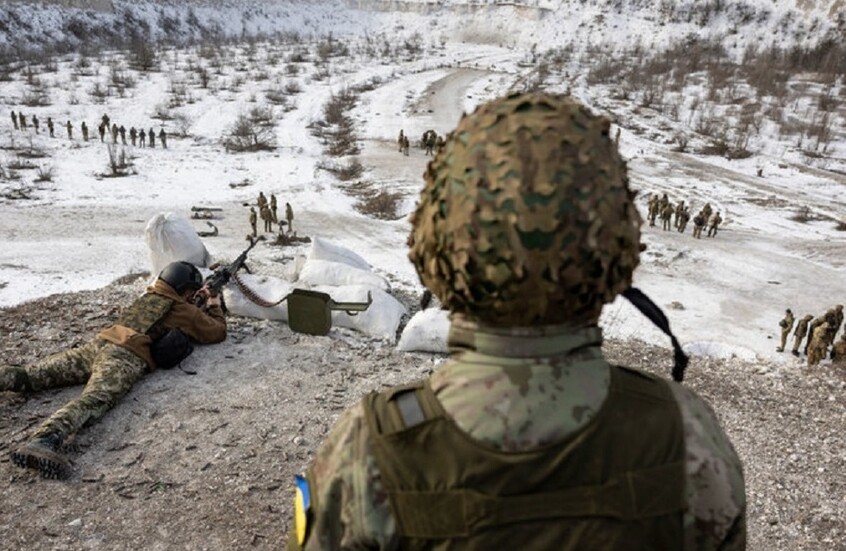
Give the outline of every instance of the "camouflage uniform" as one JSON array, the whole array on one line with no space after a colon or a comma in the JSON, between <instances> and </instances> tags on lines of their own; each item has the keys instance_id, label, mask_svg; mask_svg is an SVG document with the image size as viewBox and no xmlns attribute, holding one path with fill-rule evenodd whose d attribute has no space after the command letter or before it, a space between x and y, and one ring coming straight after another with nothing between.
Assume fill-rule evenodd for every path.
<instances>
[{"instance_id":1,"label":"camouflage uniform","mask_svg":"<svg viewBox=\"0 0 846 551\"><path fill-rule=\"evenodd\" d=\"M294 213L290 204L286 202L286 211L287 231L292 233L293 229L292 226L294 217Z\"/></svg>"},{"instance_id":2,"label":"camouflage uniform","mask_svg":"<svg viewBox=\"0 0 846 551\"><path fill-rule=\"evenodd\" d=\"M648 213L649 225L652 227L656 225L655 221L658 215L659 205L658 199L656 195L652 195L649 200L648 205Z\"/></svg>"},{"instance_id":3,"label":"camouflage uniform","mask_svg":"<svg viewBox=\"0 0 846 551\"><path fill-rule=\"evenodd\" d=\"M0 391L35 391L84 384L81 396L65 405L44 422L33 434L30 441L52 436L58 437L58 442L63 442L85 425L94 422L115 405L145 373L156 367L150 351L150 344L170 328L177 327L190 337L201 343L221 342L226 336L226 326L223 313L219 306L211 307L205 312L190 304L163 281L157 280L153 286L122 313L116 324L102 331L88 344L52 355L41 361L24 368L0 368Z\"/></svg>"},{"instance_id":4,"label":"camouflage uniform","mask_svg":"<svg viewBox=\"0 0 846 551\"><path fill-rule=\"evenodd\" d=\"M662 225L662 229L666 231L671 230L671 221L674 210L671 204L668 204L664 206L661 212Z\"/></svg>"},{"instance_id":5,"label":"camouflage uniform","mask_svg":"<svg viewBox=\"0 0 846 551\"><path fill-rule=\"evenodd\" d=\"M26 119L23 113L19 111L18 115L18 119L20 128L20 130L24 130L27 128L27 124Z\"/></svg>"},{"instance_id":6,"label":"camouflage uniform","mask_svg":"<svg viewBox=\"0 0 846 551\"><path fill-rule=\"evenodd\" d=\"M260 211L264 206L266 206L268 203L265 195L260 190L260 192L257 199L257 205Z\"/></svg>"},{"instance_id":7,"label":"camouflage uniform","mask_svg":"<svg viewBox=\"0 0 846 551\"><path fill-rule=\"evenodd\" d=\"M781 328L781 343L777 350L778 352L782 352L785 349L787 340L794 323L794 317L790 309L787 309L785 317L778 323Z\"/></svg>"},{"instance_id":8,"label":"camouflage uniform","mask_svg":"<svg viewBox=\"0 0 846 551\"><path fill-rule=\"evenodd\" d=\"M122 145L127 145L126 136L126 131L125 127L122 125L118 127L118 132L120 136Z\"/></svg>"},{"instance_id":9,"label":"camouflage uniform","mask_svg":"<svg viewBox=\"0 0 846 551\"><path fill-rule=\"evenodd\" d=\"M799 349L802 342L808 332L808 327L809 323L813 318L813 316L809 314L798 321L794 333L794 344L792 352L794 356L799 356Z\"/></svg>"},{"instance_id":10,"label":"camouflage uniform","mask_svg":"<svg viewBox=\"0 0 846 551\"><path fill-rule=\"evenodd\" d=\"M167 149L167 135L163 128L161 128L158 136L161 142L162 146L163 149Z\"/></svg>"},{"instance_id":11,"label":"camouflage uniform","mask_svg":"<svg viewBox=\"0 0 846 551\"><path fill-rule=\"evenodd\" d=\"M710 203L706 203L702 210L704 216L705 224L707 225L713 211L711 206Z\"/></svg>"},{"instance_id":12,"label":"camouflage uniform","mask_svg":"<svg viewBox=\"0 0 846 551\"><path fill-rule=\"evenodd\" d=\"M828 323L824 321L814 329L809 349L808 350L808 366L811 367L818 365L821 360L825 358L827 349L826 338L826 334L829 329Z\"/></svg>"},{"instance_id":13,"label":"camouflage uniform","mask_svg":"<svg viewBox=\"0 0 846 551\"><path fill-rule=\"evenodd\" d=\"M141 129L139 133L139 146L143 148L144 146L145 148L146 140L146 133L144 129Z\"/></svg>"},{"instance_id":14,"label":"camouflage uniform","mask_svg":"<svg viewBox=\"0 0 846 551\"><path fill-rule=\"evenodd\" d=\"M35 114L33 114L32 117L32 124L34 129L37 135L39 132L39 128L40 124L39 120Z\"/></svg>"},{"instance_id":15,"label":"camouflage uniform","mask_svg":"<svg viewBox=\"0 0 846 551\"><path fill-rule=\"evenodd\" d=\"M268 232L272 231L272 215L269 208L266 204L261 207L260 212L260 216L264 223L264 231Z\"/></svg>"},{"instance_id":16,"label":"camouflage uniform","mask_svg":"<svg viewBox=\"0 0 846 551\"><path fill-rule=\"evenodd\" d=\"M685 209L684 200L680 200L677 205L674 211L675 216L674 221L674 228L678 228L680 224L680 220Z\"/></svg>"},{"instance_id":17,"label":"camouflage uniform","mask_svg":"<svg viewBox=\"0 0 846 551\"><path fill-rule=\"evenodd\" d=\"M694 224L693 233L693 238L701 239L701 235L705 224L705 219L704 214L701 212L695 216L693 220Z\"/></svg>"},{"instance_id":18,"label":"camouflage uniform","mask_svg":"<svg viewBox=\"0 0 846 551\"><path fill-rule=\"evenodd\" d=\"M270 207L272 218L273 223L278 223L277 212L277 207L278 209L277 200L275 194L271 193L270 198Z\"/></svg>"},{"instance_id":19,"label":"camouflage uniform","mask_svg":"<svg viewBox=\"0 0 846 551\"><path fill-rule=\"evenodd\" d=\"M51 117L48 117L47 122L47 124L49 135L52 139L54 136L54 124Z\"/></svg>"},{"instance_id":20,"label":"camouflage uniform","mask_svg":"<svg viewBox=\"0 0 846 551\"><path fill-rule=\"evenodd\" d=\"M101 122L98 126L98 132L100 137L101 143L104 142L105 133L106 131L106 127L105 123Z\"/></svg>"},{"instance_id":21,"label":"camouflage uniform","mask_svg":"<svg viewBox=\"0 0 846 551\"><path fill-rule=\"evenodd\" d=\"M85 121L84 120L81 124L81 130L83 138L83 140L87 142L88 140L88 129L87 125Z\"/></svg>"},{"instance_id":22,"label":"camouflage uniform","mask_svg":"<svg viewBox=\"0 0 846 551\"><path fill-rule=\"evenodd\" d=\"M112 138L114 144L117 144L118 140L119 129L116 123L112 125L110 130Z\"/></svg>"},{"instance_id":23,"label":"camouflage uniform","mask_svg":"<svg viewBox=\"0 0 846 551\"><path fill-rule=\"evenodd\" d=\"M690 390L674 383L606 363L601 354L602 331L595 325L603 306L628 289L639 260L640 223L624 165L608 135L609 122L569 98L522 93L485 104L463 118L429 166L409 237L410 257L423 283L452 314L449 340L451 359L424 382L373 394L343 414L315 456L307 475L308 515L299 506L288 549L622 549L633 548L727 550L745 549L745 494L741 462L708 405ZM627 416L619 408L627 383L659 394L666 413L635 429L646 417ZM598 473L627 454L629 438L674 474L666 478L641 470L651 460L637 459L627 484ZM618 530L633 523L625 504L662 503L629 534L644 545L629 546ZM594 437L621 427L620 444L598 449ZM633 499L644 481L663 496L644 493L642 501ZM659 426L674 427L671 447ZM503 538L492 545L481 545L492 533ZM585 486L582 471L598 474ZM548 536L564 529L566 541ZM602 492L618 487L627 497ZM556 180L552 174L582 175ZM573 485L559 483L572 474Z\"/></svg>"},{"instance_id":24,"label":"camouflage uniform","mask_svg":"<svg viewBox=\"0 0 846 551\"><path fill-rule=\"evenodd\" d=\"M804 350L805 355L809 354L809 350L812 342L815 330L823 323L825 319L825 315L823 315L813 319L810 323L808 327L808 331L807 338Z\"/></svg>"},{"instance_id":25,"label":"camouflage uniform","mask_svg":"<svg viewBox=\"0 0 846 551\"><path fill-rule=\"evenodd\" d=\"M73 138L73 126L71 122L67 121L65 127L66 125L67 136L68 134L68 139L72 140Z\"/></svg>"},{"instance_id":26,"label":"camouflage uniform","mask_svg":"<svg viewBox=\"0 0 846 551\"><path fill-rule=\"evenodd\" d=\"M155 134L153 128L150 128L148 132L148 139L149 147L151 148L155 148Z\"/></svg>"},{"instance_id":27,"label":"camouflage uniform","mask_svg":"<svg viewBox=\"0 0 846 551\"><path fill-rule=\"evenodd\" d=\"M257 233L257 215L256 211L254 207L250 207L250 211L249 220L251 227L253 237L256 237Z\"/></svg>"},{"instance_id":28,"label":"camouflage uniform","mask_svg":"<svg viewBox=\"0 0 846 551\"><path fill-rule=\"evenodd\" d=\"M138 133L134 126L132 127L131 127L129 132L131 145L134 147L135 146L137 141Z\"/></svg>"},{"instance_id":29,"label":"camouflage uniform","mask_svg":"<svg viewBox=\"0 0 846 551\"><path fill-rule=\"evenodd\" d=\"M11 117L15 131L19 129L18 121L18 118L15 112L11 110Z\"/></svg>"},{"instance_id":30,"label":"camouflage uniform","mask_svg":"<svg viewBox=\"0 0 846 551\"><path fill-rule=\"evenodd\" d=\"M401 154L403 152L404 142L404 132L401 128L397 141L398 146L398 150ZM17 128L17 124L15 121L15 125ZM13 115L14 117L14 112Z\"/></svg>"},{"instance_id":31,"label":"camouflage uniform","mask_svg":"<svg viewBox=\"0 0 846 551\"><path fill-rule=\"evenodd\" d=\"M687 207L682 211L678 229L679 233L684 233L688 222L690 218L690 213Z\"/></svg>"},{"instance_id":32,"label":"camouflage uniform","mask_svg":"<svg viewBox=\"0 0 846 551\"><path fill-rule=\"evenodd\" d=\"M717 233L718 226L722 221L722 219L719 212L717 212L711 221L711 225L708 233L708 237L715 237Z\"/></svg>"},{"instance_id":33,"label":"camouflage uniform","mask_svg":"<svg viewBox=\"0 0 846 551\"><path fill-rule=\"evenodd\" d=\"M846 364L846 333L844 333L838 341L834 344L831 355L831 359L838 364Z\"/></svg>"}]
</instances>

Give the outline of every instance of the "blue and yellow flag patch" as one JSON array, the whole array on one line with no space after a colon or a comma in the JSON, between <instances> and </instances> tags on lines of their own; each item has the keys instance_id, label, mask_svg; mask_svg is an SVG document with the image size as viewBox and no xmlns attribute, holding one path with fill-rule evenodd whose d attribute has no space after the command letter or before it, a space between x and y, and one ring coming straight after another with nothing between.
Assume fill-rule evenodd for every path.
<instances>
[{"instance_id":1,"label":"blue and yellow flag patch","mask_svg":"<svg viewBox=\"0 0 846 551\"><path fill-rule=\"evenodd\" d=\"M306 478L299 475L295 475L296 486L294 518L295 532L298 544L303 547L308 536L310 525L309 521L311 516L311 501L310 488Z\"/></svg>"}]
</instances>

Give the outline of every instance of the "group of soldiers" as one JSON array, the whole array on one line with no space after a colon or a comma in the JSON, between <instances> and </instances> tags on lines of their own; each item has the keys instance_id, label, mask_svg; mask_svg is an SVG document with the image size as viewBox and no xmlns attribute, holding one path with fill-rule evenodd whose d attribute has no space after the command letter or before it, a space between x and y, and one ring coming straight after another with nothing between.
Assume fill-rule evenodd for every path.
<instances>
[{"instance_id":1,"label":"group of soldiers","mask_svg":"<svg viewBox=\"0 0 846 551\"><path fill-rule=\"evenodd\" d=\"M425 155L434 155L434 151L445 143L443 136L439 136L435 131L430 129L424 132L421 139L421 143L425 151ZM397 141L399 152L407 156L409 155L410 142L407 135L405 135L404 130L401 129Z\"/></svg>"},{"instance_id":2,"label":"group of soldiers","mask_svg":"<svg viewBox=\"0 0 846 551\"><path fill-rule=\"evenodd\" d=\"M655 194L651 194L648 201L648 217L650 226L656 226L656 219L660 218L662 222L662 229L668 231L674 228L680 233L684 233L687 225L691 218L690 206L685 204L684 200L680 200L674 206L665 192L660 198ZM718 210L715 214L712 207L707 201L697 215L693 217L693 230L692 234L694 238L700 238L705 227L709 227L707 237L715 237L723 220Z\"/></svg>"},{"instance_id":3,"label":"group of soldiers","mask_svg":"<svg viewBox=\"0 0 846 551\"><path fill-rule=\"evenodd\" d=\"M107 134L111 136L112 143L118 144L118 137L123 145L128 145L127 134L132 146L155 148L157 135L162 148L167 148L167 134L162 127L157 134L152 127L147 131L143 129L137 130L134 126L127 130L124 125L119 126L111 121L108 115L104 114L98 127L100 141L105 143ZM30 123L36 134L40 133L40 121L34 113L29 119L21 112L11 111L11 117L14 128L21 131L26 131ZM89 141L89 127L84 120L80 125L83 141ZM46 123L47 128L50 138L54 137L55 124L52 117L48 117ZM66 129L68 139L73 140L73 124L69 120L63 125Z\"/></svg>"},{"instance_id":4,"label":"group of soldiers","mask_svg":"<svg viewBox=\"0 0 846 551\"><path fill-rule=\"evenodd\" d=\"M264 231L269 232L273 231L273 223L279 223L279 230L281 233L283 225L287 225L287 234L293 231L292 225L294 217L293 211L290 203L285 202L285 222L279 222L277 215L277 199L275 194L271 193L269 202L264 193L260 191L257 200L258 214L255 206L251 206L249 218L253 237L257 237L257 222L259 215L264 223Z\"/></svg>"},{"instance_id":5,"label":"group of soldiers","mask_svg":"<svg viewBox=\"0 0 846 551\"><path fill-rule=\"evenodd\" d=\"M808 367L816 365L825 358L831 347L830 358L839 363L846 363L846 331L842 334L840 339L835 342L836 336L844 320L843 305L841 304L830 309L816 318L810 314L806 315L797 322L793 332L794 338L793 355L798 357L801 344L805 341L804 352L807 356ZM779 352L784 352L787 341L796 320L790 308L788 308L783 319L779 323L781 330L781 343L777 350Z\"/></svg>"}]
</instances>

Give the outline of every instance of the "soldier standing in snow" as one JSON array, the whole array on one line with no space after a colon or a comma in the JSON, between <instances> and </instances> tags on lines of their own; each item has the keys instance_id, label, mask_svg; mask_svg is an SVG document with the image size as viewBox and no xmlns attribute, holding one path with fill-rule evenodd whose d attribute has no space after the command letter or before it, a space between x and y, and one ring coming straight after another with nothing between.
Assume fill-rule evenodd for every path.
<instances>
[{"instance_id":1,"label":"soldier standing in snow","mask_svg":"<svg viewBox=\"0 0 846 551\"><path fill-rule=\"evenodd\" d=\"M19 130L18 119L16 113L13 111L11 111L11 116L13 124L15 130Z\"/></svg>"},{"instance_id":2,"label":"soldier standing in snow","mask_svg":"<svg viewBox=\"0 0 846 551\"><path fill-rule=\"evenodd\" d=\"M708 237L715 237L717 233L718 226L722 221L719 210L714 216L711 222L710 229L709 227Z\"/></svg>"},{"instance_id":3,"label":"soldier standing in snow","mask_svg":"<svg viewBox=\"0 0 846 551\"><path fill-rule=\"evenodd\" d=\"M88 140L88 129L87 125L85 121L84 120L81 124L81 130L83 138L83 139L86 143Z\"/></svg>"},{"instance_id":4,"label":"soldier standing in snow","mask_svg":"<svg viewBox=\"0 0 846 551\"><path fill-rule=\"evenodd\" d=\"M779 323L781 330L781 343L779 347L776 348L777 352L783 352L785 348L787 339L793 326L794 322L794 317L792 311L788 308L786 311L785 316Z\"/></svg>"},{"instance_id":5,"label":"soldier standing in snow","mask_svg":"<svg viewBox=\"0 0 846 551\"><path fill-rule=\"evenodd\" d=\"M73 127L72 122L68 120L66 123L66 129L69 141L73 139Z\"/></svg>"},{"instance_id":6,"label":"soldier standing in snow","mask_svg":"<svg viewBox=\"0 0 846 551\"><path fill-rule=\"evenodd\" d=\"M800 354L799 349L802 342L808 332L808 326L814 315L808 314L798 321L794 333L794 344L792 352L793 355L798 357Z\"/></svg>"}]
</instances>

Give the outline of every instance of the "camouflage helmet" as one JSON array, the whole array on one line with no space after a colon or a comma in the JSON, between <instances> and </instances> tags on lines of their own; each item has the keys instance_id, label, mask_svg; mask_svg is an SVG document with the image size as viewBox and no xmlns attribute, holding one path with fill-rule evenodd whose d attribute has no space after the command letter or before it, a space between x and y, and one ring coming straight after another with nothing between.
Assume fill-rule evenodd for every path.
<instances>
[{"instance_id":1,"label":"camouflage helmet","mask_svg":"<svg viewBox=\"0 0 846 551\"><path fill-rule=\"evenodd\" d=\"M592 322L598 319L603 304L631 286L632 274L639 261L641 218L635 206L625 164L609 134L610 123L570 97L542 93L514 94L483 105L464 116L430 163L424 176L426 182L415 212L411 215L410 257L423 284L451 311L463 314L466 318L499 326L523 326L545 324Z\"/></svg>"}]
</instances>

